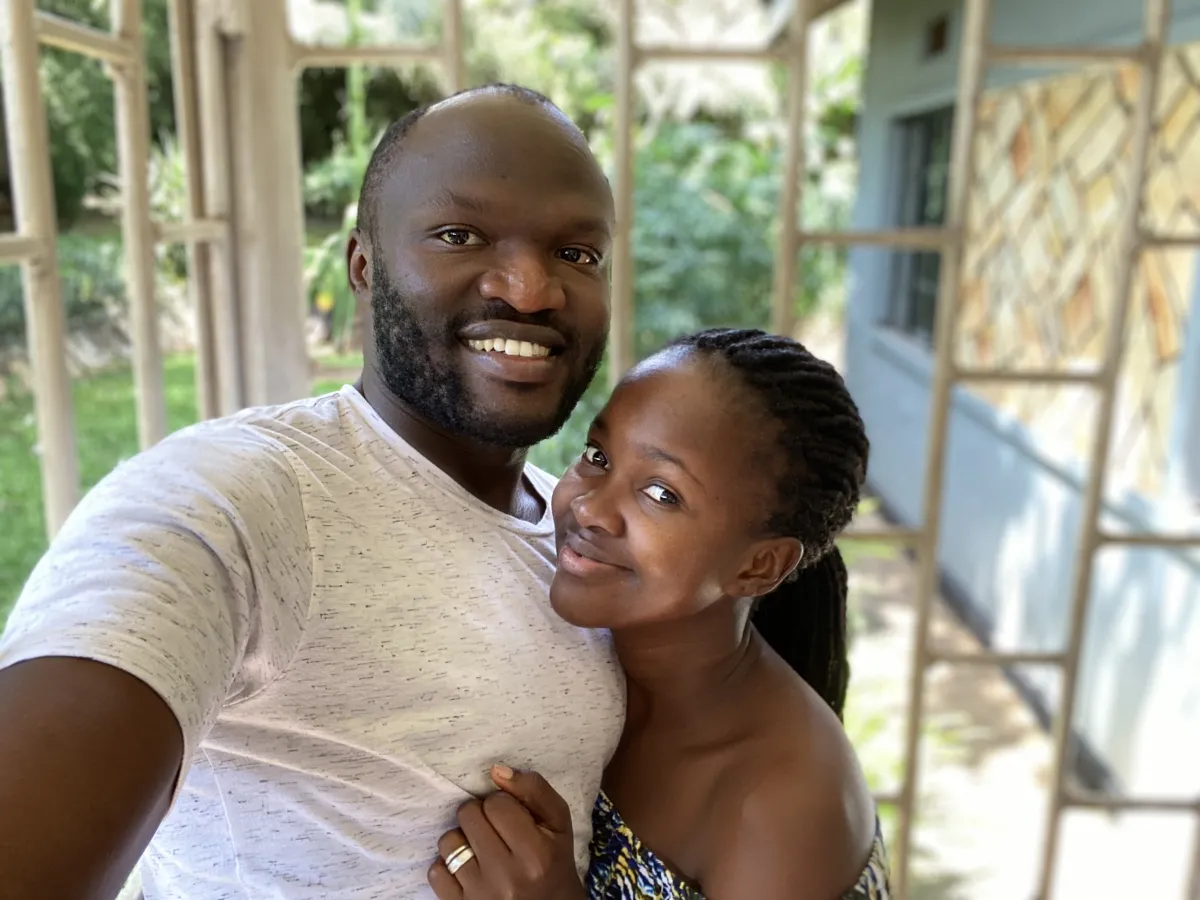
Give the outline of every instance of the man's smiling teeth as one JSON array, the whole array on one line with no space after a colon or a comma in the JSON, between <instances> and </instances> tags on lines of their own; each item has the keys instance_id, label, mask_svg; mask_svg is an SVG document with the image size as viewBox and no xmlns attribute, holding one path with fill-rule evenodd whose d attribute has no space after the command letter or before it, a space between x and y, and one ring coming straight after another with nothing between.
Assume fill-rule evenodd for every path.
<instances>
[{"instance_id":1,"label":"man's smiling teeth","mask_svg":"<svg viewBox=\"0 0 1200 900\"><path fill-rule=\"evenodd\" d=\"M538 358L549 356L551 351L548 347L526 341L519 341L497 338L482 340L471 340L467 341L468 346L475 351L484 352L498 352L510 356Z\"/></svg>"}]
</instances>

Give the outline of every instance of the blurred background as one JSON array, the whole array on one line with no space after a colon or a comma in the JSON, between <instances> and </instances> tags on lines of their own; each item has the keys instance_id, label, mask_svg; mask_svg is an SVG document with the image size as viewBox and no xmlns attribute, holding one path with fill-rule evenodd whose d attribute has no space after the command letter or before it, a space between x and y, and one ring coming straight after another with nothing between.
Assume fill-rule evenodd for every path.
<instances>
[{"instance_id":1,"label":"blurred background","mask_svg":"<svg viewBox=\"0 0 1200 900\"><path fill-rule=\"evenodd\" d=\"M344 247L364 169L377 137L392 120L459 87L507 80L545 92L581 126L628 206L629 254L618 264L614 345L603 371L562 433L533 451L533 461L556 475L568 465L620 368L679 335L717 323L786 329L842 370L864 413L873 446L869 497L844 547L852 572L853 683L846 724L882 806L902 898L941 900L1162 897L1200 900L1200 330L1193 328L1200 212L1200 0L875 0L490 0L36 0L4 0L4 147L0 154L0 569L0 624L65 511L114 466L163 434L238 407L324 393L354 380L361 365L361 318L344 279Z\"/></svg>"}]
</instances>

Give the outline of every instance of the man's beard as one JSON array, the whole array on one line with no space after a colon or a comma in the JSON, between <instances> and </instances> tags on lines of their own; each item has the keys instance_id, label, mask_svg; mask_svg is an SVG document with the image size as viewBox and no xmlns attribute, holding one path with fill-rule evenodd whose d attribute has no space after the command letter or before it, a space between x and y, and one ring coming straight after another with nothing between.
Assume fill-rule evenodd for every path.
<instances>
[{"instance_id":1,"label":"man's beard","mask_svg":"<svg viewBox=\"0 0 1200 900\"><path fill-rule=\"evenodd\" d=\"M460 329L479 320L501 320L546 325L545 316L520 314L501 301L487 302L477 315L462 315L447 323L443 334L427 329L414 313L412 305L396 286L377 269L372 289L373 327L377 362L381 376L393 394L411 410L445 432L492 446L517 449L529 447L558 433L595 376L603 356L607 335L597 342L578 369L569 373L559 402L552 415L526 416L510 415L482 408L471 396L461 372L451 356ZM579 346L579 335L565 332L569 347Z\"/></svg>"}]
</instances>

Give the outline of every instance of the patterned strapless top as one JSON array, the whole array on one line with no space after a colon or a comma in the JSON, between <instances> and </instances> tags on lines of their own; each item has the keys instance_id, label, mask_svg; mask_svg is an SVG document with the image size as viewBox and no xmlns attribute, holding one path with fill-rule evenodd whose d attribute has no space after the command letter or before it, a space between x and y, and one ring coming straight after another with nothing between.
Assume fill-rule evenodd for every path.
<instances>
[{"instance_id":1,"label":"patterned strapless top","mask_svg":"<svg viewBox=\"0 0 1200 900\"><path fill-rule=\"evenodd\" d=\"M593 811L593 834L590 866L587 877L588 900L705 900L701 892L674 873L632 833L606 794L601 792ZM887 859L883 840L877 822L876 835L868 862L856 885L842 896L839 900L890 900Z\"/></svg>"}]
</instances>

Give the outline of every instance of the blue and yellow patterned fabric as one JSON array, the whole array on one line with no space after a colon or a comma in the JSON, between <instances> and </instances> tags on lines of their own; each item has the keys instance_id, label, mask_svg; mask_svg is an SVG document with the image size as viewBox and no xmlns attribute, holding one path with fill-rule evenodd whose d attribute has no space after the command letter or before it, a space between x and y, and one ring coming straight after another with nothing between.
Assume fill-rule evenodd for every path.
<instances>
[{"instance_id":1,"label":"blue and yellow patterned fabric","mask_svg":"<svg viewBox=\"0 0 1200 900\"><path fill-rule=\"evenodd\" d=\"M703 895L676 875L632 833L606 794L602 792L594 808L590 867L587 877L588 900L704 900ZM841 900L889 900L888 871L885 848L877 825L876 836L867 865L854 888L844 894Z\"/></svg>"}]
</instances>

